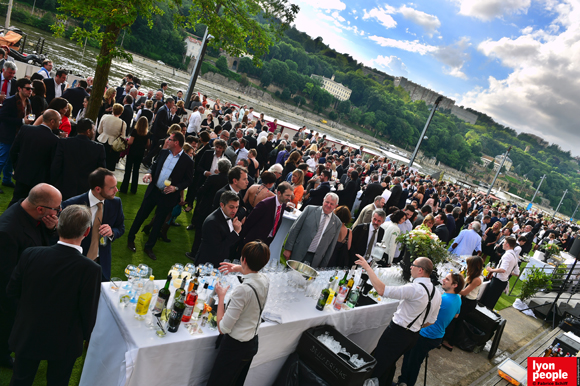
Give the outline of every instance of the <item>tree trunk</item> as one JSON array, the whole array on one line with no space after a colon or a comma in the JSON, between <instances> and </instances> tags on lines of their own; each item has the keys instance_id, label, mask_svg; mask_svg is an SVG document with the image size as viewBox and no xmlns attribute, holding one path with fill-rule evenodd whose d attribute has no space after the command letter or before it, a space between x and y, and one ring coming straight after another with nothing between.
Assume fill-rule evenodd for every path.
<instances>
[{"instance_id":1,"label":"tree trunk","mask_svg":"<svg viewBox=\"0 0 580 386\"><path fill-rule=\"evenodd\" d=\"M108 80L108 77L112 61L112 55L111 53L114 48L121 29L113 24L106 27L106 28L103 38L100 52L97 58L97 66L95 70L94 82L85 117L89 118L96 122L99 110L102 104L102 100Z\"/></svg>"}]
</instances>

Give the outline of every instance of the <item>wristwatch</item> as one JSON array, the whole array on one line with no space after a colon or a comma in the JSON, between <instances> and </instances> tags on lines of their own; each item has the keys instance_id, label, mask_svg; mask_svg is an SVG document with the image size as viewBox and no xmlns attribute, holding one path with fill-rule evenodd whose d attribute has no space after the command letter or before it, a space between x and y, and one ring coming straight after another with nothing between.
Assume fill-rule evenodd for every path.
<instances>
[{"instance_id":1,"label":"wristwatch","mask_svg":"<svg viewBox=\"0 0 580 386\"><path fill-rule=\"evenodd\" d=\"M175 191L179 191L179 188L177 186L173 186L175 187Z\"/></svg>"}]
</instances>

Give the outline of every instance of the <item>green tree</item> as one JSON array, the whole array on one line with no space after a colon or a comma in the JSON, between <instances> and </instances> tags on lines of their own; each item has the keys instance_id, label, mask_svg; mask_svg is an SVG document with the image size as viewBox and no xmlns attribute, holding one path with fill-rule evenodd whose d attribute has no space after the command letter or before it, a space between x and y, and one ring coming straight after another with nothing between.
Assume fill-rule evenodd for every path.
<instances>
[{"instance_id":1,"label":"green tree","mask_svg":"<svg viewBox=\"0 0 580 386\"><path fill-rule=\"evenodd\" d=\"M351 102L348 100L344 101L343 101L338 104L337 110L342 113L347 114L350 112L351 106Z\"/></svg>"},{"instance_id":2,"label":"green tree","mask_svg":"<svg viewBox=\"0 0 580 386\"><path fill-rule=\"evenodd\" d=\"M284 100L289 100L291 97L291 93L288 87L286 87L281 94L281 98Z\"/></svg>"},{"instance_id":3,"label":"green tree","mask_svg":"<svg viewBox=\"0 0 580 386\"><path fill-rule=\"evenodd\" d=\"M216 67L223 73L226 74L229 72L227 60L225 56L221 56L217 59L216 63Z\"/></svg>"},{"instance_id":4,"label":"green tree","mask_svg":"<svg viewBox=\"0 0 580 386\"><path fill-rule=\"evenodd\" d=\"M267 70L265 70L262 75L260 79L261 83L263 87L267 87L271 84L273 77L271 72Z\"/></svg>"},{"instance_id":5,"label":"green tree","mask_svg":"<svg viewBox=\"0 0 580 386\"><path fill-rule=\"evenodd\" d=\"M293 61L289 59L286 59L285 62L288 67L289 71L294 71L295 73L298 69L298 67L296 63L296 62Z\"/></svg>"},{"instance_id":6,"label":"green tree","mask_svg":"<svg viewBox=\"0 0 580 386\"><path fill-rule=\"evenodd\" d=\"M306 94L306 95L310 95L312 92L314 88L314 84L309 82L310 83L306 83L304 88L302 92Z\"/></svg>"},{"instance_id":7,"label":"green tree","mask_svg":"<svg viewBox=\"0 0 580 386\"><path fill-rule=\"evenodd\" d=\"M328 115L331 120L336 120L338 118L338 114L333 110L331 110Z\"/></svg>"},{"instance_id":8,"label":"green tree","mask_svg":"<svg viewBox=\"0 0 580 386\"><path fill-rule=\"evenodd\" d=\"M192 26L202 23L206 25L213 36L212 45L221 47L232 56L240 56L244 53L251 51L256 64L261 64L260 58L264 56L277 37L282 36L283 32L294 20L299 10L298 5L290 4L288 0L221 0L217 3L213 0L197 0L189 5L188 12L174 14L174 28L187 25ZM132 56L116 45L120 32L134 24L138 17L142 17L148 21L149 28L153 28L153 16L164 14L161 6L165 4L173 9L182 7L182 0L139 0L123 2L115 1L104 2L99 0L60 0L58 10L60 14L53 28L55 36L64 36L68 16L88 21L75 27L72 36L81 46L86 38L97 41L100 47L94 79L93 89L87 110L86 117L96 120L107 82L113 58L122 58L132 62ZM257 19L258 15L268 23L260 23Z\"/></svg>"},{"instance_id":9,"label":"green tree","mask_svg":"<svg viewBox=\"0 0 580 386\"><path fill-rule=\"evenodd\" d=\"M488 163L487 167L489 170L493 170L494 166L494 161L492 161Z\"/></svg>"},{"instance_id":10,"label":"green tree","mask_svg":"<svg viewBox=\"0 0 580 386\"><path fill-rule=\"evenodd\" d=\"M350 112L349 116L349 120L354 123L358 123L363 115L360 109L359 108L355 108Z\"/></svg>"},{"instance_id":11,"label":"green tree","mask_svg":"<svg viewBox=\"0 0 580 386\"><path fill-rule=\"evenodd\" d=\"M244 58L241 58L239 63L238 66L238 72L243 73L245 73L249 75L254 75L254 66L251 60L247 57L242 57Z\"/></svg>"}]
</instances>

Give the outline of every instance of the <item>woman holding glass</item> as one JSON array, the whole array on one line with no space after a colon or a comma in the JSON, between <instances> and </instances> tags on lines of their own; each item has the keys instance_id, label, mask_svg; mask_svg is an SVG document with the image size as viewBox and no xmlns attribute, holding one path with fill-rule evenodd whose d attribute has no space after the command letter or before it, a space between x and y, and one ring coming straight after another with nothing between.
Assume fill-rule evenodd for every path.
<instances>
[{"instance_id":1,"label":"woman holding glass","mask_svg":"<svg viewBox=\"0 0 580 386\"><path fill-rule=\"evenodd\" d=\"M105 148L106 158L106 168L113 172L120 157L120 153L113 150L112 145L116 138L119 137L125 138L126 132L126 123L120 119L120 116L123 112L123 105L115 103L112 108L112 114L105 114L99 123L98 130L99 137L98 135L97 141L103 144Z\"/></svg>"},{"instance_id":2,"label":"woman holding glass","mask_svg":"<svg viewBox=\"0 0 580 386\"><path fill-rule=\"evenodd\" d=\"M206 386L243 385L252 361L258 350L258 331L261 321L261 315L267 299L269 284L268 277L258 272L269 262L270 250L266 244L259 241L247 243L242 250L240 266L224 262L220 263L220 271L224 274L235 272L241 273L245 281L232 292L226 311L224 306L225 296L229 287L222 287L218 281L216 285L216 293L219 300L217 308L217 324L220 335L218 342L219 350Z\"/></svg>"}]
</instances>

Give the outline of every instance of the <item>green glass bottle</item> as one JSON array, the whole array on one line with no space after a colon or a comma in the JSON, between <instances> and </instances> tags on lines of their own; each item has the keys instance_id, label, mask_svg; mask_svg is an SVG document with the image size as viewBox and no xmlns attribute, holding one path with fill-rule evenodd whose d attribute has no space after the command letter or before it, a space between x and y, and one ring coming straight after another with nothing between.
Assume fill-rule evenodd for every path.
<instances>
[{"instance_id":1,"label":"green glass bottle","mask_svg":"<svg viewBox=\"0 0 580 386\"><path fill-rule=\"evenodd\" d=\"M169 286L172 279L172 275L168 275L167 280L164 287L159 290L156 302L152 312L154 315L159 316L163 309L167 307L168 302L171 292L170 294Z\"/></svg>"}]
</instances>

